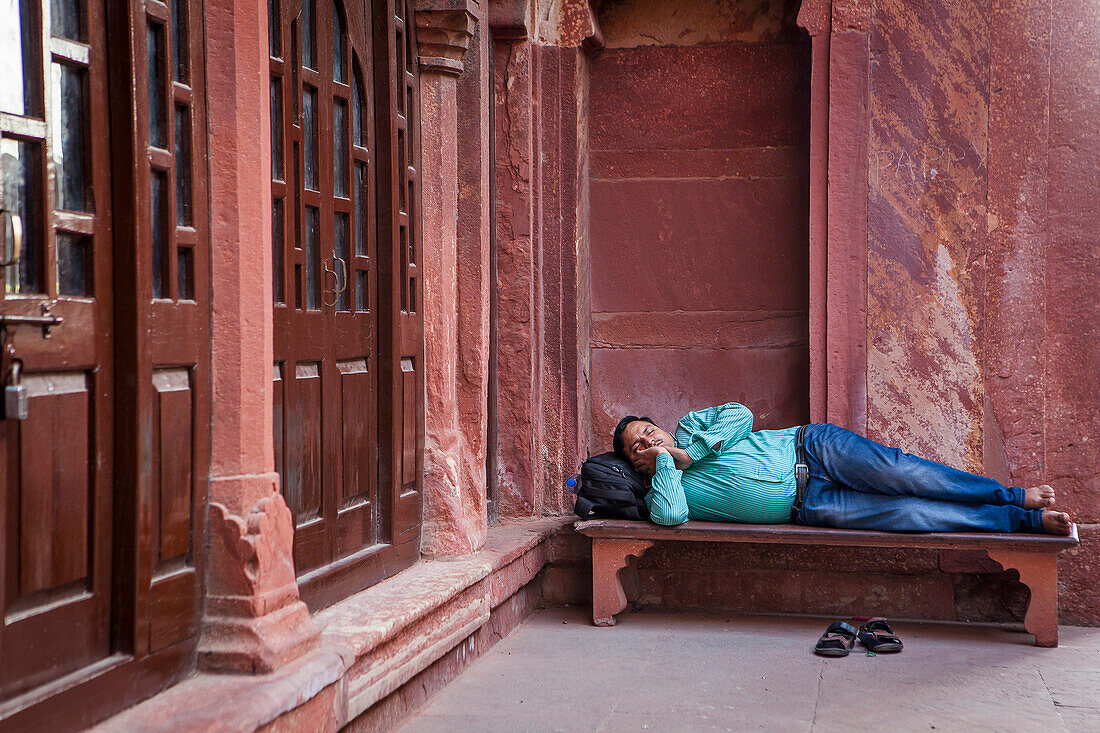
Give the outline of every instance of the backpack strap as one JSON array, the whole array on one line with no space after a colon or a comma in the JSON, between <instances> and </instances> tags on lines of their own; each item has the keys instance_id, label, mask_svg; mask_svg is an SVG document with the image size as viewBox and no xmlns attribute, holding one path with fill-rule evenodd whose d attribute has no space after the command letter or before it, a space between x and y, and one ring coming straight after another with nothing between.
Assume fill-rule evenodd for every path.
<instances>
[{"instance_id":1,"label":"backpack strap","mask_svg":"<svg viewBox=\"0 0 1100 733\"><path fill-rule=\"evenodd\" d=\"M636 503L638 502L636 495L628 489L609 489L588 485L584 485L583 492L587 495L595 498L599 498Z\"/></svg>"},{"instance_id":2,"label":"backpack strap","mask_svg":"<svg viewBox=\"0 0 1100 733\"><path fill-rule=\"evenodd\" d=\"M576 515L583 519L589 519L596 505L588 499L578 495L575 498L574 510Z\"/></svg>"}]
</instances>

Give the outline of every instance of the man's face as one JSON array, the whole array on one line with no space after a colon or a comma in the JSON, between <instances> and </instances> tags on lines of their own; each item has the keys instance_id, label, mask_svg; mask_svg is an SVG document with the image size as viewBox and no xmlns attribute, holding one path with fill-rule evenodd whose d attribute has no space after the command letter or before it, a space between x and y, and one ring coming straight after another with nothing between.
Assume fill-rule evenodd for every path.
<instances>
[{"instance_id":1,"label":"man's face","mask_svg":"<svg viewBox=\"0 0 1100 733\"><path fill-rule=\"evenodd\" d=\"M624 448L627 456L637 470L647 473L653 473L647 466L643 466L639 459L642 451L655 446L675 447L675 442L672 436L657 426L644 421L635 421L628 424L622 433Z\"/></svg>"}]
</instances>

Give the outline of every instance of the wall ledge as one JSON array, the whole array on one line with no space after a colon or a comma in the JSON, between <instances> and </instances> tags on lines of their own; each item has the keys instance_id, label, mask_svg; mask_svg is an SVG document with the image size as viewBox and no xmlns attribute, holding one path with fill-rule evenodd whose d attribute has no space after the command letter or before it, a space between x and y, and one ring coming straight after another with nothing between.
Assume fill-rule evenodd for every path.
<instances>
[{"instance_id":1,"label":"wall ledge","mask_svg":"<svg viewBox=\"0 0 1100 733\"><path fill-rule=\"evenodd\" d=\"M485 547L477 553L457 558L423 560L406 570L312 616L322 630L320 647L270 674L251 675L200 673L96 726L95 731L164 731L208 729L254 731L311 702L323 691L335 684L335 698L325 718L341 727L419 673L484 624L492 610L530 582L550 562L549 537L572 524L573 517L552 517L527 520L515 520L489 528ZM319 721L318 730L330 728Z\"/></svg>"}]
</instances>

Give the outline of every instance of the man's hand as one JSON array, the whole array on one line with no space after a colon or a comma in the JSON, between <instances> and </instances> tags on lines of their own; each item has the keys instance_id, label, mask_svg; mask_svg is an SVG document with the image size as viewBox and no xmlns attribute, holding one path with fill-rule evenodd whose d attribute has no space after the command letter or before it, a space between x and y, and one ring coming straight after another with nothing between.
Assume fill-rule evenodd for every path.
<instances>
[{"instance_id":1,"label":"man's hand","mask_svg":"<svg viewBox=\"0 0 1100 733\"><path fill-rule=\"evenodd\" d=\"M677 447L669 447L668 451L672 457L673 457L676 469L682 471L692 467L693 461L686 451Z\"/></svg>"},{"instance_id":2,"label":"man's hand","mask_svg":"<svg viewBox=\"0 0 1100 733\"><path fill-rule=\"evenodd\" d=\"M632 459L632 463L635 469L639 472L646 475L655 475L657 456L662 453L669 454L669 450L662 446L654 446L637 451Z\"/></svg>"}]
</instances>

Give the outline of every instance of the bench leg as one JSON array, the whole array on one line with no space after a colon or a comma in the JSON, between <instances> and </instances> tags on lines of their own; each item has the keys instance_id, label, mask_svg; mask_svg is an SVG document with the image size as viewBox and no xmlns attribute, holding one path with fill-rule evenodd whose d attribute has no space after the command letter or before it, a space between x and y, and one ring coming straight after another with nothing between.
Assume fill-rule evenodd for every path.
<instances>
[{"instance_id":1,"label":"bench leg","mask_svg":"<svg viewBox=\"0 0 1100 733\"><path fill-rule=\"evenodd\" d=\"M593 538L592 543L593 622L598 626L613 626L615 622L614 616L626 607L627 599L618 573L626 566L630 556L640 557L642 553L652 545L652 541L621 539L607 539Z\"/></svg>"},{"instance_id":2,"label":"bench leg","mask_svg":"<svg viewBox=\"0 0 1100 733\"><path fill-rule=\"evenodd\" d=\"M1004 550L990 550L987 555L1006 569L1016 569L1019 573L1020 579L1030 590L1030 596L1025 617L1025 630L1035 635L1035 645L1043 647L1056 647L1058 643L1058 632L1057 617L1058 607L1057 556L1053 554L1024 552Z\"/></svg>"}]
</instances>

